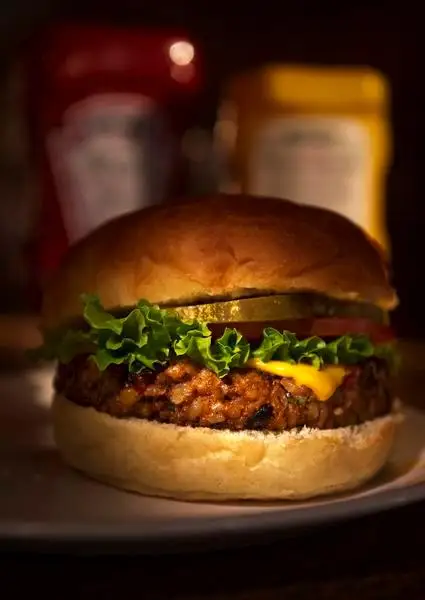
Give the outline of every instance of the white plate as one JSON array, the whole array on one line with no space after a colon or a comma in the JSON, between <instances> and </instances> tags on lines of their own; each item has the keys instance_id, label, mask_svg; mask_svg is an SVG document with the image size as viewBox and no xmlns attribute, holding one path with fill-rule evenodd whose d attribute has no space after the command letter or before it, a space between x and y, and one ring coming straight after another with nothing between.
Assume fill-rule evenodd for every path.
<instances>
[{"instance_id":1,"label":"white plate","mask_svg":"<svg viewBox=\"0 0 425 600\"><path fill-rule=\"evenodd\" d=\"M408 408L391 460L383 472L369 485L356 492L313 501L294 503L235 503L227 504L187 503L144 497L114 489L92 481L63 465L55 450L49 420L52 371L47 369L0 376L0 542L40 542L48 540L63 543L82 541L113 545L119 542L137 541L143 551L154 551L168 543L183 545L201 540L227 545L231 540L257 534L293 532L316 525L367 514L425 499L425 413Z\"/></svg>"}]
</instances>

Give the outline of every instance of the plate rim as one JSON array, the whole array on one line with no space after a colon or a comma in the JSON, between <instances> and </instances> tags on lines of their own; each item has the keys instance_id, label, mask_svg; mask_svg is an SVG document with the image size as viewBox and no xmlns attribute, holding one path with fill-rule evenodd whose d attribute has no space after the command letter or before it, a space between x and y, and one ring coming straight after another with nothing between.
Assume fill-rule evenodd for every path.
<instances>
[{"instance_id":1,"label":"plate rim","mask_svg":"<svg viewBox=\"0 0 425 600\"><path fill-rule=\"evenodd\" d=\"M32 521L0 521L0 541L43 542L140 542L145 544L163 542L194 541L216 535L229 536L244 534L252 535L275 532L283 535L302 527L315 527L326 524L331 524L374 514L378 511L387 511L425 500L425 481L370 493L364 496L325 501L319 505L283 510L278 507L266 512L250 512L246 514L231 514L193 519L186 517L143 525L143 530L137 527L137 519L130 524L116 523L112 524L98 523L93 524L73 522L59 523Z\"/></svg>"}]
</instances>

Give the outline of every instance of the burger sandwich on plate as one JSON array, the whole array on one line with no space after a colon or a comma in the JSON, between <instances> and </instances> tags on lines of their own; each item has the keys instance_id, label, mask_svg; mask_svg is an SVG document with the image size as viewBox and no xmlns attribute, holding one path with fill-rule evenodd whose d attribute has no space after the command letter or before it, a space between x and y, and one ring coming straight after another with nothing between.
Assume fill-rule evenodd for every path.
<instances>
[{"instance_id":1,"label":"burger sandwich on plate","mask_svg":"<svg viewBox=\"0 0 425 600\"><path fill-rule=\"evenodd\" d=\"M57 361L52 411L56 444L65 462L96 479L118 487L150 495L197 500L255 499L259 500L300 499L352 489L371 479L385 464L392 448L399 418L391 385L395 361L395 342L387 314L398 304L381 251L357 226L336 213L283 200L235 195L220 195L144 209L108 222L73 247L45 289L42 313L44 342L40 356Z\"/></svg>"}]
</instances>

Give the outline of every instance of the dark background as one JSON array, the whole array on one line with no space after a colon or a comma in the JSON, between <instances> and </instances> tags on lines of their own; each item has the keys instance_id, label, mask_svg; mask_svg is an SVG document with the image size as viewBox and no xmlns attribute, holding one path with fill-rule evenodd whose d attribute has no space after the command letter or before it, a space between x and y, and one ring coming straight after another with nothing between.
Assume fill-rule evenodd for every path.
<instances>
[{"instance_id":1,"label":"dark background","mask_svg":"<svg viewBox=\"0 0 425 600\"><path fill-rule=\"evenodd\" d=\"M425 126L425 88L422 84L425 33L419 9L407 2L371 4L361 3L323 3L303 0L273 3L269 2L195 2L170 0L102 2L96 0L52 2L23 0L7 1L0 14L0 183L1 227L0 267L3 271L0 310L10 310L26 306L25 289L25 261L19 252L33 225L32 205L36 186L25 140L25 127L19 107L19 84L14 71L19 50L28 37L44 24L56 20L73 20L112 24L183 26L198 42L203 50L207 83L203 99L193 117L195 125L212 128L221 85L232 73L270 61L371 65L383 71L392 85L392 123L394 139L394 158L388 181L387 202L387 218L392 247L394 279L402 303L393 318L401 336L425 337L425 312L423 308L423 227L425 220L422 202L421 173L425 166L422 142Z\"/></svg>"}]
</instances>

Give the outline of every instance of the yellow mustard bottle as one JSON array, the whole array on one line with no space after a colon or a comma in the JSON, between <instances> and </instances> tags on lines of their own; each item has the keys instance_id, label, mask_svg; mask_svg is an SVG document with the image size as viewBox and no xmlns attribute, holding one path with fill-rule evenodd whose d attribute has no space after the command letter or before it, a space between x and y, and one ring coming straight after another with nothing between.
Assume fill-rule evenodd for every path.
<instances>
[{"instance_id":1,"label":"yellow mustard bottle","mask_svg":"<svg viewBox=\"0 0 425 600\"><path fill-rule=\"evenodd\" d=\"M220 165L219 186L221 190L287 198L302 203L320 206L342 213L359 225L388 252L390 251L386 225L386 179L391 153L391 134L389 118L389 86L385 76L370 68L342 67L314 67L291 65L271 65L235 77L225 88L214 132L215 149Z\"/></svg>"}]
</instances>

